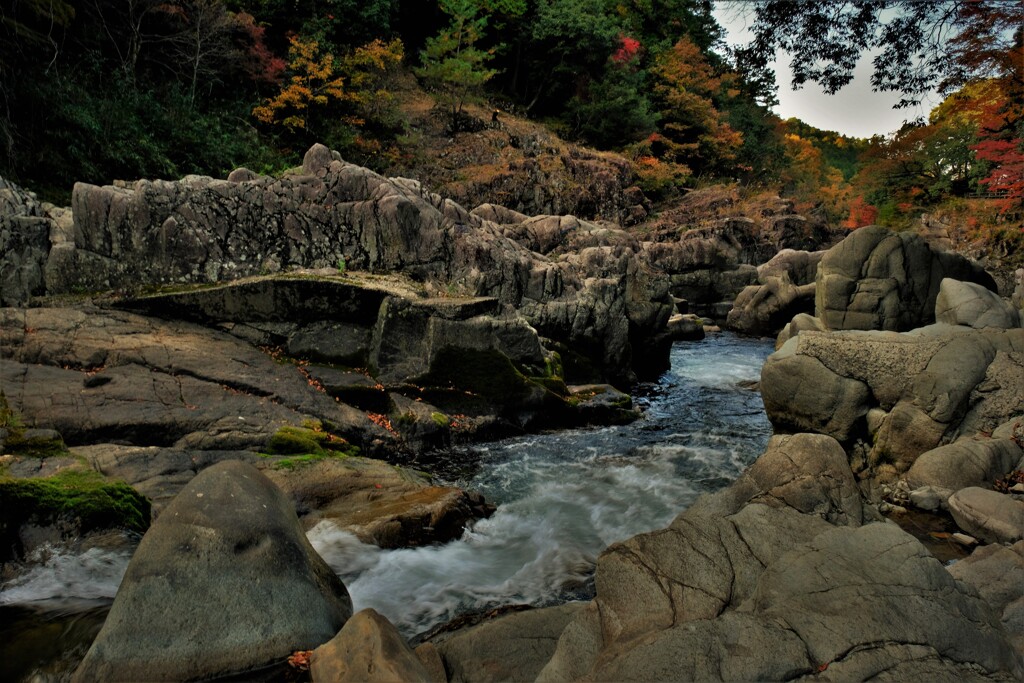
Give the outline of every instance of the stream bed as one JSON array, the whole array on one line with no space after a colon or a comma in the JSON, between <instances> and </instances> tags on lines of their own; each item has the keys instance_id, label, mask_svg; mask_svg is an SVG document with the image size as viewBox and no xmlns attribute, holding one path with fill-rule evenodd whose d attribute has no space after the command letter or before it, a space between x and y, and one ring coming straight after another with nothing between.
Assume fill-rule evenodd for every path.
<instances>
[{"instance_id":1,"label":"stream bed","mask_svg":"<svg viewBox=\"0 0 1024 683\"><path fill-rule=\"evenodd\" d=\"M664 527L701 494L727 486L762 453L772 431L758 393L742 385L759 379L761 365L773 349L772 342L720 333L699 342L677 343L672 350L672 367L657 382L638 386L633 401L644 410L644 418L628 425L530 435L465 448L451 454L453 460L475 463L470 472L451 484L478 490L499 507L492 517L477 522L460 540L443 545L386 551L363 543L325 520L307 532L312 545L345 580L356 610L372 607L390 619L409 639L458 615L510 604L546 605L591 597L596 556L608 545L639 533ZM81 657L102 622L131 554L127 548L72 553L55 551L33 570L0 587L0 680L25 680L34 673L38 680L57 680Z\"/></svg>"}]
</instances>

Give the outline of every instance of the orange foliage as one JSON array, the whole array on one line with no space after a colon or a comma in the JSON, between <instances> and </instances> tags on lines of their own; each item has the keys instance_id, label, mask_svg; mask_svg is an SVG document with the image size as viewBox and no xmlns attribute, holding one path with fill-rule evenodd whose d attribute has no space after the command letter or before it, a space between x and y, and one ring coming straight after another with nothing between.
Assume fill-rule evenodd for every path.
<instances>
[{"instance_id":1,"label":"orange foliage","mask_svg":"<svg viewBox=\"0 0 1024 683\"><path fill-rule=\"evenodd\" d=\"M724 122L711 98L725 91L726 96L736 75L717 75L705 59L699 47L688 38L683 38L670 49L658 56L650 71L654 81L652 92L657 103L661 120L659 145L650 145L656 156L666 161L684 164L700 171L713 168L726 169L731 167L743 140L742 134Z\"/></svg>"},{"instance_id":2,"label":"orange foliage","mask_svg":"<svg viewBox=\"0 0 1024 683\"><path fill-rule=\"evenodd\" d=\"M280 125L292 132L302 129L308 129L312 112L317 109L326 109L331 104L351 100L352 96L343 88L343 78L336 73L333 54L320 54L320 44L314 39L306 39L293 34L289 39L289 69L291 76L288 82L277 95L253 109L253 116L263 123ZM352 119L350 123L362 123Z\"/></svg>"},{"instance_id":3,"label":"orange foliage","mask_svg":"<svg viewBox=\"0 0 1024 683\"><path fill-rule=\"evenodd\" d=\"M865 201L862 197L856 196L850 203L850 212L848 218L842 223L842 227L852 230L872 224L876 221L878 214L878 209Z\"/></svg>"}]
</instances>

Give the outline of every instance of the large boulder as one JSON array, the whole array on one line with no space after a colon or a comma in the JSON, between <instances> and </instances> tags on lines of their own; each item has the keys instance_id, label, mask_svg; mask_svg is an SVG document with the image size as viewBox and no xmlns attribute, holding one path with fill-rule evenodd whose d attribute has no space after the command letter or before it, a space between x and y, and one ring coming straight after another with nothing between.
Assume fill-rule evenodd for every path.
<instances>
[{"instance_id":1,"label":"large boulder","mask_svg":"<svg viewBox=\"0 0 1024 683\"><path fill-rule=\"evenodd\" d=\"M870 392L869 387L862 380L835 373L818 359L800 354L798 343L805 335L800 335L772 355L762 368L761 385L765 409L777 429L793 432L809 431L829 435L843 442L853 436L856 428L868 412Z\"/></svg>"},{"instance_id":2,"label":"large boulder","mask_svg":"<svg viewBox=\"0 0 1024 683\"><path fill-rule=\"evenodd\" d=\"M942 279L947 278L977 283L995 292L996 283L980 266L952 252L935 251L921 236L907 232L894 233L880 226L869 226L855 231L825 254L818 269L816 284L815 314L831 330L852 329L906 331L934 322L935 305Z\"/></svg>"},{"instance_id":3,"label":"large boulder","mask_svg":"<svg viewBox=\"0 0 1024 683\"><path fill-rule=\"evenodd\" d=\"M373 609L364 609L352 616L334 638L314 650L310 659L310 672L313 683L393 683L397 682L414 683L433 683L430 675L417 656L401 636L393 624Z\"/></svg>"},{"instance_id":4,"label":"large boulder","mask_svg":"<svg viewBox=\"0 0 1024 683\"><path fill-rule=\"evenodd\" d=\"M978 487L970 487L958 491L949 498L948 504L950 512L959 527L971 535L990 543L1012 543L1024 539L1024 502L1008 494Z\"/></svg>"},{"instance_id":5,"label":"large boulder","mask_svg":"<svg viewBox=\"0 0 1024 683\"><path fill-rule=\"evenodd\" d=\"M824 332L808 330L789 340L767 360L762 370L761 388L767 414L778 431L811 431L831 435L849 445L860 439L869 453L867 465L891 464L900 472L906 471L919 455L958 438L991 431L1024 410L1021 388L1024 384L1024 330L975 329L938 324L906 333L871 331Z\"/></svg>"},{"instance_id":6,"label":"large boulder","mask_svg":"<svg viewBox=\"0 0 1024 683\"><path fill-rule=\"evenodd\" d=\"M207 468L188 484L148 531L131 560L106 622L75 674L75 681L166 681L204 679L253 670L282 659L297 650L312 649L331 639L352 614L351 601L341 580L310 546L296 517L291 501L253 467L232 460Z\"/></svg>"},{"instance_id":7,"label":"large boulder","mask_svg":"<svg viewBox=\"0 0 1024 683\"><path fill-rule=\"evenodd\" d=\"M935 321L956 325L964 325L979 329L990 327L1006 329L1020 326L1019 312L1009 303L1000 298L997 293L971 282L962 282L948 278L941 280L940 288L936 301Z\"/></svg>"},{"instance_id":8,"label":"large boulder","mask_svg":"<svg viewBox=\"0 0 1024 683\"><path fill-rule=\"evenodd\" d=\"M928 451L920 455L906 473L906 479L911 488L930 486L947 489L954 491L972 486L991 485L994 481L1010 472L1021 458L1022 450L1013 439L993 439L963 438L951 444Z\"/></svg>"},{"instance_id":9,"label":"large boulder","mask_svg":"<svg viewBox=\"0 0 1024 683\"><path fill-rule=\"evenodd\" d=\"M794 511L751 504L727 518L686 513L667 530L632 539L628 549L614 546L599 560L597 599L564 629L557 650L537 680L675 680L680 674L702 680L749 680L784 679L827 669L831 678L863 680L891 670L903 677L1019 676L1021 667L997 616L985 602L956 582L921 545L894 525L872 524L858 528L836 527ZM622 573L622 567L636 567L632 574Z\"/></svg>"}]
</instances>

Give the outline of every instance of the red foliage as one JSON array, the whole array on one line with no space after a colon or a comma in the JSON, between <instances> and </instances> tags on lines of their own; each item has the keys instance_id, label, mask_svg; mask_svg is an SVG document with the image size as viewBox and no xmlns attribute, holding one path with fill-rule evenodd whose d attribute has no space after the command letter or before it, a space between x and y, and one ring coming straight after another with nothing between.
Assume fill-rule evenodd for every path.
<instances>
[{"instance_id":1,"label":"red foliage","mask_svg":"<svg viewBox=\"0 0 1024 683\"><path fill-rule=\"evenodd\" d=\"M638 54L641 47L640 41L620 33L619 38L619 48L612 54L612 60L619 64L626 64L632 61Z\"/></svg>"},{"instance_id":2,"label":"red foliage","mask_svg":"<svg viewBox=\"0 0 1024 683\"><path fill-rule=\"evenodd\" d=\"M247 73L253 81L270 84L278 84L287 66L285 59L274 55L265 44L265 27L257 24L253 16L243 11L235 15L235 21L244 34L247 44L245 67Z\"/></svg>"},{"instance_id":3,"label":"red foliage","mask_svg":"<svg viewBox=\"0 0 1024 683\"><path fill-rule=\"evenodd\" d=\"M1024 203L1024 141L1018 138L1002 139L986 138L983 128L980 142L972 147L978 159L993 163L993 169L987 177L978 181L991 192L997 193L1003 196L999 201L1001 211L1006 212L1019 207Z\"/></svg>"},{"instance_id":4,"label":"red foliage","mask_svg":"<svg viewBox=\"0 0 1024 683\"><path fill-rule=\"evenodd\" d=\"M877 218L878 212L877 207L867 203L862 197L857 196L850 202L850 212L848 218L842 223L842 227L852 230L869 225L873 224Z\"/></svg>"}]
</instances>

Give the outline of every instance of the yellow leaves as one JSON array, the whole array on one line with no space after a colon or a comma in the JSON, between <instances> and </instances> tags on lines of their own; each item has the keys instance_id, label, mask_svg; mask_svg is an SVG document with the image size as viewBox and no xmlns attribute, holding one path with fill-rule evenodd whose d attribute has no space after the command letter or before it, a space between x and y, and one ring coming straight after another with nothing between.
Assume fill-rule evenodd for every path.
<instances>
[{"instance_id":1,"label":"yellow leaves","mask_svg":"<svg viewBox=\"0 0 1024 683\"><path fill-rule=\"evenodd\" d=\"M294 35L289 38L289 63L290 81L279 93L253 109L252 115L262 123L280 125L292 132L309 129L311 115L330 116L351 126L363 126L366 120L365 113L372 114L388 104L395 97L384 88L391 74L404 57L404 45L397 39L387 42L377 39L338 59L332 53L322 54L319 41ZM370 111L357 114L344 111L346 104Z\"/></svg>"},{"instance_id":2,"label":"yellow leaves","mask_svg":"<svg viewBox=\"0 0 1024 683\"><path fill-rule=\"evenodd\" d=\"M282 88L278 94L253 109L253 117L266 124L278 124L293 132L309 128L310 107L327 108L332 100L341 101L346 98L343 77L335 75L334 58L331 54L321 55L318 41L294 35L289 38L289 69L291 73L290 83Z\"/></svg>"}]
</instances>

